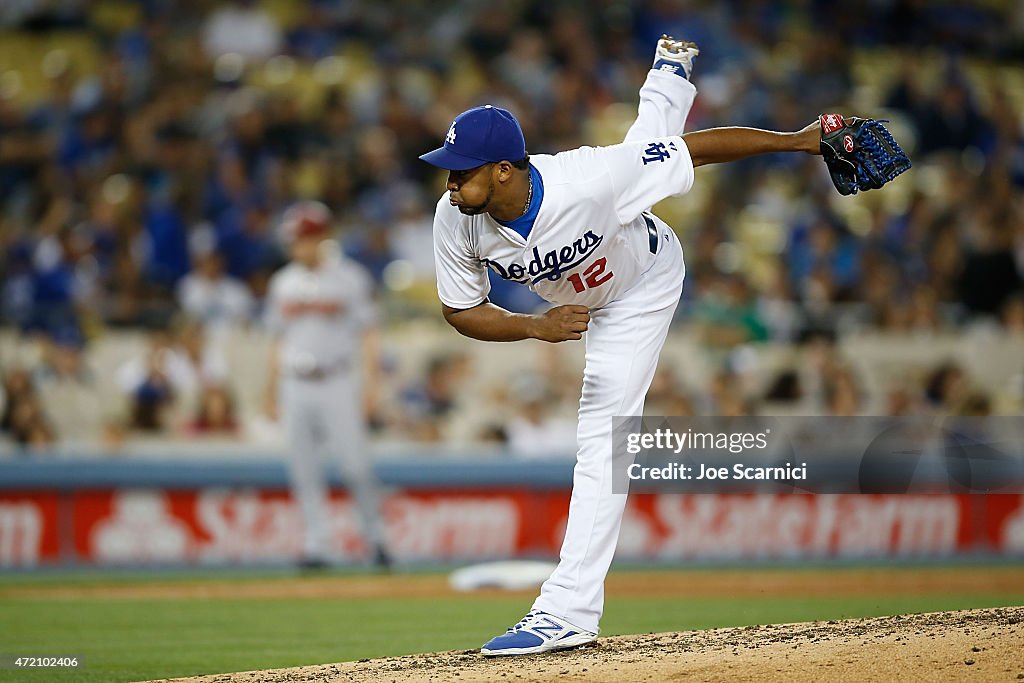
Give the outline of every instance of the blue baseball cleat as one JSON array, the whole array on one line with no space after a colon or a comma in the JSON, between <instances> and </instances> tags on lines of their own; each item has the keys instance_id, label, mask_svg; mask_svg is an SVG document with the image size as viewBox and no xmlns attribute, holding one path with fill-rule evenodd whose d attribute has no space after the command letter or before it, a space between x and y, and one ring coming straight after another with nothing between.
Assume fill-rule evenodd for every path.
<instances>
[{"instance_id":1,"label":"blue baseball cleat","mask_svg":"<svg viewBox=\"0 0 1024 683\"><path fill-rule=\"evenodd\" d=\"M689 80L693 67L693 61L699 54L699 49L695 43L676 39L663 34L657 45L653 69L676 74Z\"/></svg>"},{"instance_id":2,"label":"blue baseball cleat","mask_svg":"<svg viewBox=\"0 0 1024 683\"><path fill-rule=\"evenodd\" d=\"M492 639L481 647L481 653L486 656L501 656L535 654L577 647L596 640L597 634L577 627L563 619L541 611L531 611L519 622L503 634Z\"/></svg>"}]
</instances>

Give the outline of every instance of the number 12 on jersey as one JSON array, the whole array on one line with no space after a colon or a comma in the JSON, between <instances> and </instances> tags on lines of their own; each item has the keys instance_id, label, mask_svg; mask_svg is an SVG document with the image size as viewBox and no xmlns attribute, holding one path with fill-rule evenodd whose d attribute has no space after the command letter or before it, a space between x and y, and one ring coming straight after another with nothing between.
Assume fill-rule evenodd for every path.
<instances>
[{"instance_id":1,"label":"number 12 on jersey","mask_svg":"<svg viewBox=\"0 0 1024 683\"><path fill-rule=\"evenodd\" d=\"M602 257L590 265L582 274L574 273L567 278L573 286L576 293L581 293L588 288L593 289L603 284L612 278L614 273L610 271L604 273L607 265L606 258Z\"/></svg>"}]
</instances>

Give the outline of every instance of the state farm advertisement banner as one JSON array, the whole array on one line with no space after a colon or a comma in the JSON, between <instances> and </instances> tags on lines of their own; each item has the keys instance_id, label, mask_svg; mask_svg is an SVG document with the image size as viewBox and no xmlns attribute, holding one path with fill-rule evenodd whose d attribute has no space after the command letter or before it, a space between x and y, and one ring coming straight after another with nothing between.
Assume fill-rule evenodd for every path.
<instances>
[{"instance_id":1,"label":"state farm advertisement banner","mask_svg":"<svg viewBox=\"0 0 1024 683\"><path fill-rule=\"evenodd\" d=\"M983 552L1004 555L1024 555L1024 495L713 495L652 494L631 496L624 520L618 552L620 559L677 561L887 557L937 557ZM281 562L299 558L302 521L298 507L286 492L230 489L173 490L147 489L0 494L0 569L69 563L104 565L213 565ZM564 529L569 492L508 490L395 492L384 501L385 522L395 556L404 561L458 562L509 557L556 557ZM343 493L333 496L332 535L338 556L357 563L365 554L355 507Z\"/></svg>"},{"instance_id":2,"label":"state farm advertisement banner","mask_svg":"<svg viewBox=\"0 0 1024 683\"><path fill-rule=\"evenodd\" d=\"M148 489L80 494L75 495L74 542L77 557L101 564L174 563L222 564L227 563L269 562L298 557L301 551L302 521L299 507L286 492L214 489L195 491L165 491ZM517 496L426 493L392 494L384 504L385 524L396 556L416 560L513 556L522 542L519 527L525 513ZM336 555L358 562L365 554L357 510L346 496L339 494L332 498L331 531Z\"/></svg>"},{"instance_id":3,"label":"state farm advertisement banner","mask_svg":"<svg viewBox=\"0 0 1024 683\"><path fill-rule=\"evenodd\" d=\"M0 569L14 567L29 567L44 563L51 564L57 562L60 558L58 531L58 512L59 498L56 493L26 494L0 494Z\"/></svg>"}]
</instances>

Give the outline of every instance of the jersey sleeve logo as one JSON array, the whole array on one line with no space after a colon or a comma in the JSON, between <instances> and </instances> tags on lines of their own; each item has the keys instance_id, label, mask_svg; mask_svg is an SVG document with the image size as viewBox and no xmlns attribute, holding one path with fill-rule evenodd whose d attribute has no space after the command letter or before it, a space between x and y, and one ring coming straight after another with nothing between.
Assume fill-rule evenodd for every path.
<instances>
[{"instance_id":1,"label":"jersey sleeve logo","mask_svg":"<svg viewBox=\"0 0 1024 683\"><path fill-rule=\"evenodd\" d=\"M661 142L653 142L645 149L642 157L642 161L645 166L650 163L657 162L663 162L671 157L670 149L674 152L678 151L678 147L675 143L671 141L667 143Z\"/></svg>"}]
</instances>

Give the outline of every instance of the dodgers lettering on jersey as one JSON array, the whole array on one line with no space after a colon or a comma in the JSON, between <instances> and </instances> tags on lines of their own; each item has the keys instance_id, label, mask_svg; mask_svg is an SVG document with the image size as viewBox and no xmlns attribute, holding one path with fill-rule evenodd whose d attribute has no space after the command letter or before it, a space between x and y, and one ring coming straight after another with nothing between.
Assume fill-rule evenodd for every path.
<instances>
[{"instance_id":1,"label":"dodgers lettering on jersey","mask_svg":"<svg viewBox=\"0 0 1024 683\"><path fill-rule=\"evenodd\" d=\"M330 258L315 271L296 263L290 263L275 274L269 283L266 312L266 326L281 338L281 363L287 368L303 371L330 366L355 355L361 344L360 335L365 328L374 324L376 317L370 277L359 264L344 258Z\"/></svg>"},{"instance_id":2,"label":"dodgers lettering on jersey","mask_svg":"<svg viewBox=\"0 0 1024 683\"><path fill-rule=\"evenodd\" d=\"M544 180L544 198L532 230L525 238L486 215L465 216L450 204L447 192L438 202L433 225L438 294L443 304L456 309L470 308L483 302L489 292L488 268L503 278L527 285L540 296L553 304L580 304L593 309L605 305L630 288L653 263L648 223L654 221L657 231L668 229L659 219L643 213L663 198L688 192L693 183L693 162L681 137L674 136L601 147L584 147L554 155L535 155L530 158Z\"/></svg>"},{"instance_id":3,"label":"dodgers lettering on jersey","mask_svg":"<svg viewBox=\"0 0 1024 683\"><path fill-rule=\"evenodd\" d=\"M499 262L484 258L480 259L482 263L492 269L503 279L516 281L526 284L535 284L544 279L557 280L566 272L586 261L602 242L603 238L588 229L585 234L570 245L563 246L560 250L552 250L542 256L538 247L533 247L532 256L525 267L519 263L512 263L506 268Z\"/></svg>"}]
</instances>

